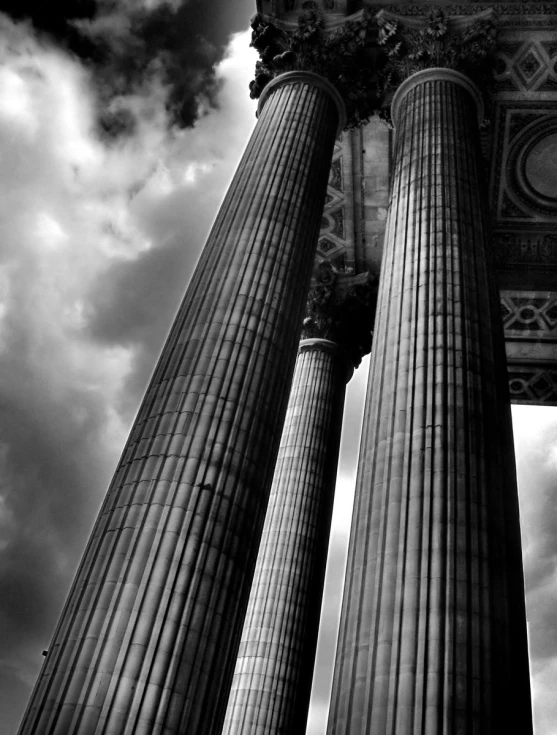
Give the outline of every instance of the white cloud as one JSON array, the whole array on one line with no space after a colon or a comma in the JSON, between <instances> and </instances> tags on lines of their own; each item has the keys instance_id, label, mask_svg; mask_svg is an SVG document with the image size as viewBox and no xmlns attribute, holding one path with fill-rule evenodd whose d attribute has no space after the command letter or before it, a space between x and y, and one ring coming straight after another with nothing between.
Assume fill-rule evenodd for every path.
<instances>
[{"instance_id":1,"label":"white cloud","mask_svg":"<svg viewBox=\"0 0 557 735\"><path fill-rule=\"evenodd\" d=\"M557 678L557 656L550 659L536 663L532 668L532 672L535 684L533 692L533 700L536 726L535 735L557 735L557 698L555 694Z\"/></svg>"},{"instance_id":2,"label":"white cloud","mask_svg":"<svg viewBox=\"0 0 557 735\"><path fill-rule=\"evenodd\" d=\"M555 678L552 687L548 686L551 672L557 672L557 506L555 492L557 485L557 466L555 462L555 450L557 446L557 410L549 407L516 406L512 409L519 485L527 612L529 627L529 640L536 735L557 735L557 708L555 694Z\"/></svg>"}]
</instances>

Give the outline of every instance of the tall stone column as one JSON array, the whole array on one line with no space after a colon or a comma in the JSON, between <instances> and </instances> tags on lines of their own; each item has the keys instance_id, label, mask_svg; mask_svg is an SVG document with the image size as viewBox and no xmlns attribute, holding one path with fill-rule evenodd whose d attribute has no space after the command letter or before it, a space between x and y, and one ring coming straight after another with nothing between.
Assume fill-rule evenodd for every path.
<instances>
[{"instance_id":1,"label":"tall stone column","mask_svg":"<svg viewBox=\"0 0 557 735\"><path fill-rule=\"evenodd\" d=\"M452 69L432 68L413 73L397 90L391 107L396 133L394 171L374 338L328 731L329 735L368 733L375 735L457 735L532 732L522 562L511 423L501 319L490 261L486 184L477 131L482 99L468 76ZM438 16L429 37L432 44L447 31ZM431 56L438 62L451 57L441 51ZM464 32L455 48L466 51Z\"/></svg>"},{"instance_id":2,"label":"tall stone column","mask_svg":"<svg viewBox=\"0 0 557 735\"><path fill-rule=\"evenodd\" d=\"M338 91L322 77L302 71L281 75L267 85L260 104L260 118L219 213L147 391L86 550L20 730L25 735L204 733L219 733L224 714L285 412L314 256L335 137L344 124L344 106Z\"/></svg>"},{"instance_id":3,"label":"tall stone column","mask_svg":"<svg viewBox=\"0 0 557 735\"><path fill-rule=\"evenodd\" d=\"M223 735L241 735L303 733L306 726L317 640L341 432L346 382L363 355L370 351L371 341L370 287L368 275L335 277L331 269L324 266L310 296L271 492L225 723Z\"/></svg>"}]
</instances>

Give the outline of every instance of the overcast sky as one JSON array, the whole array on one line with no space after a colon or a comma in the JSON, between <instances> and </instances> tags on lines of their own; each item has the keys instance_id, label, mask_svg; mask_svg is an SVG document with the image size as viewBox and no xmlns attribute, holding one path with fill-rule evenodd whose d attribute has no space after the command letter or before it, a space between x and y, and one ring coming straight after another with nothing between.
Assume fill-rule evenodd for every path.
<instances>
[{"instance_id":1,"label":"overcast sky","mask_svg":"<svg viewBox=\"0 0 557 735\"><path fill-rule=\"evenodd\" d=\"M90 529L160 349L208 231L256 118L247 89L255 61L246 29L254 7L253 0L182 0L165 4L155 0L82 1L80 19L68 22L74 2L45 3L43 13L32 13L32 3L0 0L0 191L0 703L0 735L15 732ZM557 735L557 484L557 414L551 409L522 408L514 412L522 508L532 662L535 687L537 735ZM324 732L358 441L366 362L351 381L333 531L322 634L308 735Z\"/></svg>"}]
</instances>

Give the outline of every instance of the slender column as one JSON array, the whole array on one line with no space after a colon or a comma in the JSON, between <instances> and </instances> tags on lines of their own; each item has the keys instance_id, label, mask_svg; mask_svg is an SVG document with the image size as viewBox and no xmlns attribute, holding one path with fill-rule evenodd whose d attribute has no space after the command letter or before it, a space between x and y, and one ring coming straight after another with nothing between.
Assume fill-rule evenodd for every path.
<instances>
[{"instance_id":1,"label":"slender column","mask_svg":"<svg viewBox=\"0 0 557 735\"><path fill-rule=\"evenodd\" d=\"M346 382L363 353L370 351L370 323L368 275L344 279L351 284L359 280L361 286L352 287L341 303L356 302L356 308L347 309L357 322L350 335L361 334L345 351L346 330L342 335L342 317L335 321L322 317L331 288L317 286L312 292L318 299L321 318L315 318L316 306L310 304L304 332L325 335L330 339L314 338L301 340L258 559L226 717L223 735L245 735L289 733L303 733L306 726L316 648L341 431ZM341 309L338 297L333 308L338 317Z\"/></svg>"},{"instance_id":2,"label":"slender column","mask_svg":"<svg viewBox=\"0 0 557 735\"><path fill-rule=\"evenodd\" d=\"M285 412L323 205L334 140L342 123L343 102L328 81L314 74L293 72L276 78L263 93L260 118L225 199L151 381L97 521L20 730L24 734L75 735L156 735L160 733L218 733L222 724Z\"/></svg>"},{"instance_id":3,"label":"slender column","mask_svg":"<svg viewBox=\"0 0 557 735\"><path fill-rule=\"evenodd\" d=\"M489 261L485 176L479 148L477 90L465 75L444 69L430 69L416 73L400 86L392 105L396 142L392 196L387 228L352 527L328 734L429 735L532 733L520 535L509 401L506 386L502 325Z\"/></svg>"},{"instance_id":4,"label":"slender column","mask_svg":"<svg viewBox=\"0 0 557 735\"><path fill-rule=\"evenodd\" d=\"M226 717L223 735L261 733L303 732L306 724L321 605L321 600L341 430L347 363L338 346L329 340L313 339L301 342L258 560Z\"/></svg>"}]
</instances>

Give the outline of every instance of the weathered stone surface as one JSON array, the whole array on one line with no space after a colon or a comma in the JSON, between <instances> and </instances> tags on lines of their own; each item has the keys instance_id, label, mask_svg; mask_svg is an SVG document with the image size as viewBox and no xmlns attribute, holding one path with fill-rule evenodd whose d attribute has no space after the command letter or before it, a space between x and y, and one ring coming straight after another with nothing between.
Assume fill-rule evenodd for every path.
<instances>
[{"instance_id":1,"label":"weathered stone surface","mask_svg":"<svg viewBox=\"0 0 557 735\"><path fill-rule=\"evenodd\" d=\"M371 732L375 735L452 735L456 733L532 732L519 520L501 317L489 260L485 185L479 147L477 93L462 74L446 70L421 71L403 84L394 100L396 143L392 197L387 227L374 340L328 732L333 735Z\"/></svg>"},{"instance_id":2,"label":"weathered stone surface","mask_svg":"<svg viewBox=\"0 0 557 735\"><path fill-rule=\"evenodd\" d=\"M322 78L299 73L269 85L260 118L225 199L150 384L97 521L47 657L20 732L35 735L155 735L182 732L210 735L221 730L285 412L323 207L328 173L339 119L338 95Z\"/></svg>"}]
</instances>

